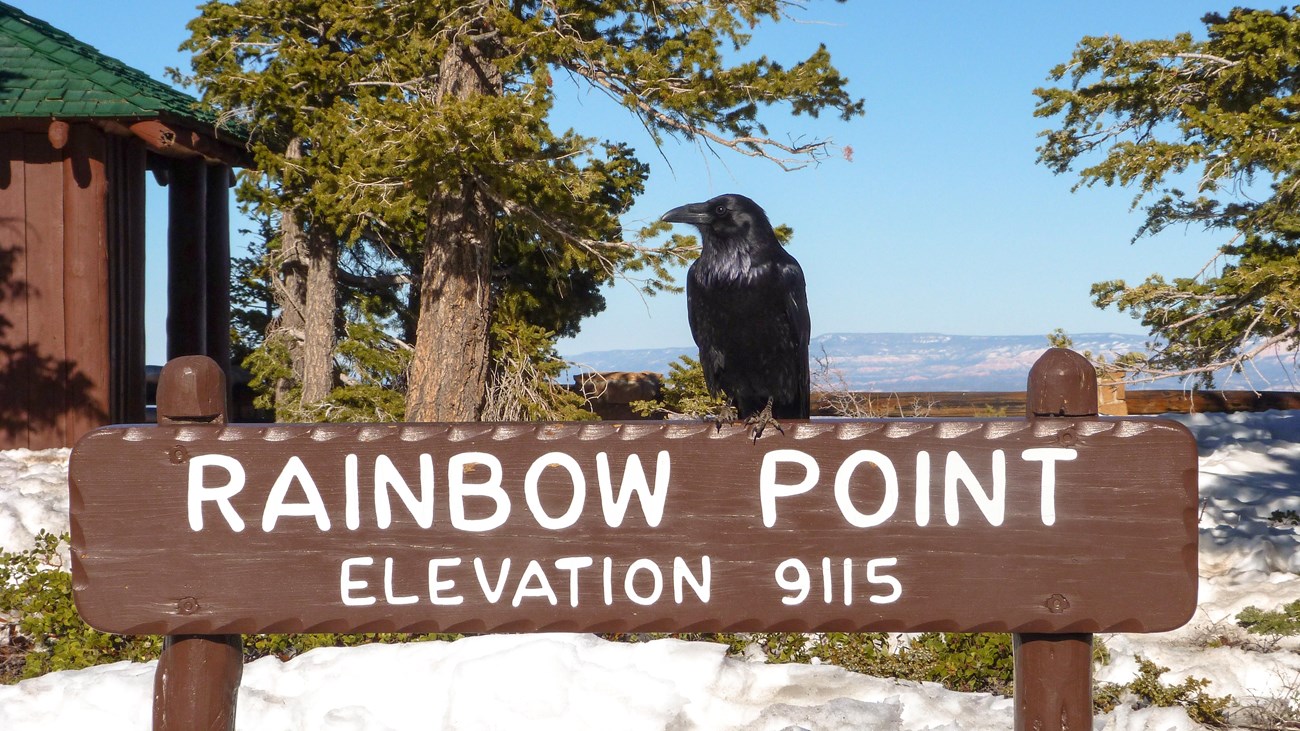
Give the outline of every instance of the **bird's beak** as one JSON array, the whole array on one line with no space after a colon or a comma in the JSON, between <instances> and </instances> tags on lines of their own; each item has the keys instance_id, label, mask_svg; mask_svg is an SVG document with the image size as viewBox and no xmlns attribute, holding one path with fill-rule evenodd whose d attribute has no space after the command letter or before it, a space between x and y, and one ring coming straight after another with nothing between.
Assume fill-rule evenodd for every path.
<instances>
[{"instance_id":1,"label":"bird's beak","mask_svg":"<svg viewBox=\"0 0 1300 731\"><path fill-rule=\"evenodd\" d=\"M662 215L661 220L674 223L685 223L699 225L711 223L712 219L707 203L693 203L674 208Z\"/></svg>"}]
</instances>

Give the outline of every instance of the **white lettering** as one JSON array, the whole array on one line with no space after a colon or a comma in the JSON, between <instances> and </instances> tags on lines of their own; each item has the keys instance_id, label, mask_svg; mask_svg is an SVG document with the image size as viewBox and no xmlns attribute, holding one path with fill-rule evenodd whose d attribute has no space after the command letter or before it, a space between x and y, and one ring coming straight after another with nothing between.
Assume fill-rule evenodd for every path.
<instances>
[{"instance_id":1,"label":"white lettering","mask_svg":"<svg viewBox=\"0 0 1300 731\"><path fill-rule=\"evenodd\" d=\"M852 602L853 589L852 588L852 558L845 558L842 563L843 569L843 596L845 606L850 606Z\"/></svg>"},{"instance_id":2,"label":"white lettering","mask_svg":"<svg viewBox=\"0 0 1300 731\"><path fill-rule=\"evenodd\" d=\"M612 582L612 558L607 556L603 558L602 564L603 570L603 597L605 605L609 606L613 604Z\"/></svg>"},{"instance_id":3,"label":"white lettering","mask_svg":"<svg viewBox=\"0 0 1300 731\"><path fill-rule=\"evenodd\" d=\"M524 597L545 597L552 606L558 605L558 600L547 578L538 561L530 560L528 565L524 571L512 601L512 607L519 607ZM528 586L530 579L536 579L538 585L535 589Z\"/></svg>"},{"instance_id":4,"label":"white lettering","mask_svg":"<svg viewBox=\"0 0 1300 731\"><path fill-rule=\"evenodd\" d=\"M790 594L781 598L782 603L790 606L802 604L810 594L812 587L812 577L806 564L798 558L790 558L783 561L776 567L774 575L776 584ZM880 569L897 565L899 559L892 557L871 559L866 562L866 583L890 586L890 593L883 595L869 595L867 599L876 604L894 603L902 596L902 585L895 577L881 572ZM844 606L853 606L855 594L854 562L852 558L844 558L841 562L841 570L838 578L841 582L841 595ZM822 598L824 603L831 604L834 600L834 583L837 579L831 557L821 557Z\"/></svg>"},{"instance_id":5,"label":"white lettering","mask_svg":"<svg viewBox=\"0 0 1300 731\"><path fill-rule=\"evenodd\" d=\"M1077 457L1077 450L1070 448L1033 448L1022 451L1022 459L1029 461L1039 461L1043 462L1041 481L1040 513L1043 524L1049 526L1054 525L1056 517L1054 498L1056 474L1055 467L1055 461L1071 461Z\"/></svg>"},{"instance_id":6,"label":"white lettering","mask_svg":"<svg viewBox=\"0 0 1300 731\"><path fill-rule=\"evenodd\" d=\"M381 529L387 529L391 524L392 518L388 491L389 487L400 498L419 526L426 529L432 527L434 516L434 470L431 454L421 454L419 458L420 470L420 487L421 495L418 500L391 460L385 455L376 456L374 479L374 496L377 526Z\"/></svg>"},{"instance_id":7,"label":"white lettering","mask_svg":"<svg viewBox=\"0 0 1300 731\"><path fill-rule=\"evenodd\" d=\"M470 452L453 455L448 462L449 517L454 528L474 532L490 531L505 524L510 512L510 498L501 487L502 469L500 461L493 455L480 452ZM466 497L485 497L494 501L495 509L491 516L484 518L466 518L464 502ZM465 483L466 475L476 470L478 465L487 466L489 473L487 480L479 483Z\"/></svg>"},{"instance_id":8,"label":"white lettering","mask_svg":"<svg viewBox=\"0 0 1300 731\"><path fill-rule=\"evenodd\" d=\"M951 527L959 524L958 483L963 483L990 525L1000 526L1003 521L1005 510L1006 479L1005 456L1003 450L993 450L992 455L992 493L985 494L982 486L960 454L953 450L948 453L945 471L945 513L947 522Z\"/></svg>"},{"instance_id":9,"label":"white lettering","mask_svg":"<svg viewBox=\"0 0 1300 731\"><path fill-rule=\"evenodd\" d=\"M570 606L575 607L579 606L579 594L578 573L579 569L591 567L594 563L591 557L583 556L581 557L565 557L556 559L555 564L558 569L569 572Z\"/></svg>"},{"instance_id":10,"label":"white lettering","mask_svg":"<svg viewBox=\"0 0 1300 731\"><path fill-rule=\"evenodd\" d=\"M815 459L806 453L791 449L778 449L765 454L760 469L759 487L762 518L765 527L774 527L776 520L776 499L804 493L813 488L819 478L819 468ZM804 467L805 473L802 480L794 484L780 484L776 482L778 462L788 462L798 464Z\"/></svg>"},{"instance_id":11,"label":"white lettering","mask_svg":"<svg viewBox=\"0 0 1300 731\"><path fill-rule=\"evenodd\" d=\"M558 530L570 527L577 522L585 503L585 478L579 464L572 456L558 452L550 452L536 459L529 468L526 474L524 487L526 503L540 526L552 530ZM546 512L540 501L539 486L540 475L548 468L554 466L560 467L568 471L572 483L573 493L568 510L558 518L552 518Z\"/></svg>"},{"instance_id":12,"label":"white lettering","mask_svg":"<svg viewBox=\"0 0 1300 731\"><path fill-rule=\"evenodd\" d=\"M245 473L241 463L235 458L219 454L198 455L189 460L187 492L188 518L191 530L196 532L203 530L202 503L208 501L216 502L220 512L235 533L244 530L245 523L235 510L229 499L241 491L245 483ZM209 486L205 484L203 469L208 466L218 467L225 470L230 477L224 486Z\"/></svg>"},{"instance_id":13,"label":"white lettering","mask_svg":"<svg viewBox=\"0 0 1300 731\"><path fill-rule=\"evenodd\" d=\"M456 583L450 579L443 580L438 577L439 569L443 567L454 567L461 564L461 560L458 556L451 558L436 558L428 561L428 577L430 601L434 605L461 605L465 599L459 595L445 597L440 595L443 590L451 591Z\"/></svg>"},{"instance_id":14,"label":"white lettering","mask_svg":"<svg viewBox=\"0 0 1300 731\"><path fill-rule=\"evenodd\" d=\"M897 475L892 462L882 453L872 450L859 450L846 459L837 470L834 486L835 499L846 521L855 527L864 528L880 525L891 517L896 509L899 497L899 485ZM856 467L864 463L870 463L879 469L884 480L884 493L880 507L875 513L867 514L860 512L852 502L850 495L850 481Z\"/></svg>"},{"instance_id":15,"label":"white lettering","mask_svg":"<svg viewBox=\"0 0 1300 731\"><path fill-rule=\"evenodd\" d=\"M384 579L385 599L390 604L399 605L412 604L418 602L419 598L417 595L395 596L393 592L393 560L390 556L385 559L385 572Z\"/></svg>"},{"instance_id":16,"label":"white lettering","mask_svg":"<svg viewBox=\"0 0 1300 731\"><path fill-rule=\"evenodd\" d=\"M683 584L689 583L697 596L702 603L708 603L710 595L711 567L709 555L701 556L701 568L702 578L697 578L691 571L685 560L681 557L674 557L674 602L682 605L684 598Z\"/></svg>"},{"instance_id":17,"label":"white lettering","mask_svg":"<svg viewBox=\"0 0 1300 731\"><path fill-rule=\"evenodd\" d=\"M796 592L795 596L785 596L781 598L782 603L788 605L797 605L802 603L809 594L811 583L809 573L803 562L793 557L780 562L775 572L775 580L780 587L787 591ZM787 574L792 570L795 572L796 578L792 579L787 578Z\"/></svg>"},{"instance_id":18,"label":"white lettering","mask_svg":"<svg viewBox=\"0 0 1300 731\"><path fill-rule=\"evenodd\" d=\"M345 525L350 530L357 530L360 526L359 490L358 463L358 457L354 454L347 454L345 458Z\"/></svg>"},{"instance_id":19,"label":"white lettering","mask_svg":"<svg viewBox=\"0 0 1300 731\"><path fill-rule=\"evenodd\" d=\"M291 456L272 487L264 509L262 524L263 531L271 533L280 517L314 517L320 531L330 530L330 520L325 508L320 492L302 460L296 456ZM304 503L284 503L290 485L296 481L301 485L306 499Z\"/></svg>"},{"instance_id":20,"label":"white lettering","mask_svg":"<svg viewBox=\"0 0 1300 731\"><path fill-rule=\"evenodd\" d=\"M931 475L930 454L924 450L919 450L916 456L916 492L915 519L918 526L927 526L930 519L930 479Z\"/></svg>"},{"instance_id":21,"label":"white lettering","mask_svg":"<svg viewBox=\"0 0 1300 731\"><path fill-rule=\"evenodd\" d=\"M351 567L356 566L368 566L373 565L373 557L355 557L344 560L341 565L340 584L340 594L342 602L345 606L366 606L376 603L376 598L372 596L358 597L352 595L352 590L362 590L368 586L368 582L351 578Z\"/></svg>"},{"instance_id":22,"label":"white lettering","mask_svg":"<svg viewBox=\"0 0 1300 731\"><path fill-rule=\"evenodd\" d=\"M644 606L653 604L659 599L663 589L663 577L661 571L655 562L647 558L641 558L633 562L628 570L624 580L624 590L629 599L636 603ZM647 571L651 573L653 580L653 590L649 596L641 596L636 592L635 583L635 576L638 571Z\"/></svg>"},{"instance_id":23,"label":"white lettering","mask_svg":"<svg viewBox=\"0 0 1300 731\"><path fill-rule=\"evenodd\" d=\"M823 557L821 561L823 588L823 599L824 603L829 604L833 602L833 594L832 565L830 557Z\"/></svg>"},{"instance_id":24,"label":"white lettering","mask_svg":"<svg viewBox=\"0 0 1300 731\"><path fill-rule=\"evenodd\" d=\"M635 454L629 455L626 461L617 497L614 496L608 455L604 452L597 453L596 459L598 482L606 524L611 527L621 527L633 494L638 495L648 527L658 527L663 515L670 475L670 456L668 451L660 450L657 456L654 480L655 486L651 491L639 457Z\"/></svg>"},{"instance_id":25,"label":"white lettering","mask_svg":"<svg viewBox=\"0 0 1300 731\"><path fill-rule=\"evenodd\" d=\"M488 585L484 564L481 558L476 557L473 562L480 587L490 603L494 604L499 601L503 593L510 565L510 558L503 559L495 588Z\"/></svg>"},{"instance_id":26,"label":"white lettering","mask_svg":"<svg viewBox=\"0 0 1300 731\"><path fill-rule=\"evenodd\" d=\"M891 593L884 596L872 596L868 599L875 604L894 603L901 595L902 589L901 583L891 575L877 573L877 567L885 567L897 565L897 557L890 558L879 558L870 560L867 565L867 582L874 584L885 584L891 586Z\"/></svg>"}]
</instances>

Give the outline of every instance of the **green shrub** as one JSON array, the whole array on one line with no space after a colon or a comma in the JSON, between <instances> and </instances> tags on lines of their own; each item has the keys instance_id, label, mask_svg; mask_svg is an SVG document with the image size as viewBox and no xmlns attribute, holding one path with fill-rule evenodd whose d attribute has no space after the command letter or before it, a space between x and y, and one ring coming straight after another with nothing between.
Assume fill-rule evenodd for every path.
<instances>
[{"instance_id":1,"label":"green shrub","mask_svg":"<svg viewBox=\"0 0 1300 731\"><path fill-rule=\"evenodd\" d=\"M951 689L962 691L982 691L1010 695L1013 687L1013 648L1011 635L991 633L975 634L953 633L926 633L914 638L908 652L921 655L919 664L923 667L926 677L920 679L938 682Z\"/></svg>"},{"instance_id":2,"label":"green shrub","mask_svg":"<svg viewBox=\"0 0 1300 731\"><path fill-rule=\"evenodd\" d=\"M647 417L686 417L703 418L717 416L726 404L725 399L710 394L706 385L702 366L697 359L684 355L669 364L669 372L662 386L658 400L634 401L629 405L635 413Z\"/></svg>"},{"instance_id":3,"label":"green shrub","mask_svg":"<svg viewBox=\"0 0 1300 731\"><path fill-rule=\"evenodd\" d=\"M51 672L125 660L146 661L157 657L162 647L161 638L154 636L131 637L97 632L82 621L72 602L70 574L63 570L58 548L67 542L67 534L60 536L43 531L37 536L35 548L16 552L0 551L0 615L4 616L11 642L0 666L0 682L9 683Z\"/></svg>"},{"instance_id":4,"label":"green shrub","mask_svg":"<svg viewBox=\"0 0 1300 731\"><path fill-rule=\"evenodd\" d=\"M1275 510L1270 514L1269 521L1280 526L1300 526L1300 513L1293 509L1283 510Z\"/></svg>"},{"instance_id":5,"label":"green shrub","mask_svg":"<svg viewBox=\"0 0 1300 731\"><path fill-rule=\"evenodd\" d=\"M54 671L76 669L122 661L147 661L158 658L164 639L159 636L127 636L100 632L85 624L75 609L71 592L71 576L63 569L58 547L67 544L68 538L43 531L37 536L35 548L16 552L0 551L0 620L5 622L10 644L0 648L0 683L8 684ZM243 641L245 660L251 660L270 655L286 660L316 647L348 647L379 642L388 643L457 638L461 635L380 633L376 634L267 634L245 635Z\"/></svg>"},{"instance_id":6,"label":"green shrub","mask_svg":"<svg viewBox=\"0 0 1300 731\"><path fill-rule=\"evenodd\" d=\"M1300 634L1300 599L1282 606L1279 611L1265 611L1253 606L1248 606L1237 615L1237 624L1252 634L1280 636L1286 636Z\"/></svg>"},{"instance_id":7,"label":"green shrub","mask_svg":"<svg viewBox=\"0 0 1300 731\"><path fill-rule=\"evenodd\" d=\"M979 691L1010 695L1013 685L1012 677L1013 663L1011 636L1006 634L925 633L910 636L909 640L894 646L887 633L853 633L833 632L808 634L774 632L770 633L611 634L603 635L606 639L635 642L668 637L692 641L710 641L725 644L729 655L741 656L758 649L770 663L816 663L833 665L873 676L940 683L949 689L961 691Z\"/></svg>"},{"instance_id":8,"label":"green shrub","mask_svg":"<svg viewBox=\"0 0 1300 731\"><path fill-rule=\"evenodd\" d=\"M285 661L310 650L325 647L353 647L370 644L392 644L441 640L450 641L461 638L461 634L431 633L415 634L399 633L337 634L323 633L303 634L256 634L243 636L244 660L249 661L267 656L273 656Z\"/></svg>"},{"instance_id":9,"label":"green shrub","mask_svg":"<svg viewBox=\"0 0 1300 731\"><path fill-rule=\"evenodd\" d=\"M1176 685L1163 684L1158 678L1170 670L1138 655L1139 675L1128 684L1100 683L1094 690L1094 708L1104 714L1124 702L1131 702L1135 708L1151 706L1162 707L1182 706L1192 720L1202 724L1218 727L1225 726L1227 722L1226 711L1232 700L1232 696L1212 696L1204 691L1210 684L1210 680L1187 677L1183 682Z\"/></svg>"}]
</instances>

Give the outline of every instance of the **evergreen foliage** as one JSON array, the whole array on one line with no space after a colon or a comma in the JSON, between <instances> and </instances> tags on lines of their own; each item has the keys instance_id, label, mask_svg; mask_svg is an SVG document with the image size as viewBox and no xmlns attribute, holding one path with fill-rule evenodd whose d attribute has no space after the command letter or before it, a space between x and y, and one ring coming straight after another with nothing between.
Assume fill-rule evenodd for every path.
<instances>
[{"instance_id":1,"label":"evergreen foliage","mask_svg":"<svg viewBox=\"0 0 1300 731\"><path fill-rule=\"evenodd\" d=\"M600 287L618 277L634 278L648 294L673 286L670 269L695 255L691 237L660 238L666 224L625 232L618 219L644 189L649 169L624 140L601 140L550 124L557 86L584 85L610 96L659 142L671 135L797 168L823 156L825 141L788 145L771 136L760 117L775 104L795 115L836 114L846 119L863 113L823 46L792 66L747 51L754 25L785 19L794 6L779 0L715 1L660 4L622 0L538 2L387 0L213 0L201 5L184 48L193 52L192 77L207 104L247 124L258 172L245 174L240 199L265 222L266 253L260 265L243 270L262 287L248 285L245 332L267 322L250 367L283 418L362 411L381 419L399 416L391 403L339 409L339 401L369 402L385 390L408 394L402 418L450 420L481 417L489 385L547 371L555 360L554 338L576 332L582 318L604 309ZM334 315L320 299L338 299L345 314L332 327L333 384L322 389L310 366L323 319ZM391 350L377 367L361 355L369 347ZM338 292L322 273L321 267L336 267ZM269 318L261 305L269 291L276 306Z\"/></svg>"},{"instance_id":2,"label":"evergreen foliage","mask_svg":"<svg viewBox=\"0 0 1300 731\"><path fill-rule=\"evenodd\" d=\"M9 640L0 650L0 682L10 683L51 672L125 660L144 661L156 658L162 647L162 637L112 635L95 631L83 622L72 601L71 576L63 567L60 546L66 551L67 538L41 530L32 549L13 552L0 550L0 617L7 619Z\"/></svg>"},{"instance_id":3,"label":"evergreen foliage","mask_svg":"<svg viewBox=\"0 0 1300 731\"><path fill-rule=\"evenodd\" d=\"M1160 677L1170 670L1138 655L1139 672L1137 677L1127 684L1101 683L1094 688L1094 707L1099 712L1109 712L1122 703L1129 703L1133 708L1182 706L1192 720L1211 727L1223 727L1227 725L1227 712L1233 700L1232 696L1213 696L1205 691L1210 684L1208 679L1187 677L1180 683L1172 685L1161 682Z\"/></svg>"},{"instance_id":4,"label":"evergreen foliage","mask_svg":"<svg viewBox=\"0 0 1300 731\"><path fill-rule=\"evenodd\" d=\"M1237 8L1225 15L1210 13L1202 19L1209 37L1198 41L1188 32L1169 39L1131 41L1113 36L1082 38L1069 61L1052 69L1050 78L1064 86L1038 89L1035 116L1053 118L1054 128L1044 131L1038 161L1058 173L1077 171L1078 187L1098 184L1134 187L1134 204L1147 214L1134 239L1173 227L1193 225L1223 233L1224 243L1200 272L1168 279L1158 273L1133 286L1120 279L1093 284L1092 295L1097 307L1115 306L1139 319L1155 339L1156 354L1124 364L1140 376L1178 375L1212 386L1212 371L1226 367L1240 371L1245 363L1274 345L1292 351L1300 341L1300 97L1300 6L1272 11Z\"/></svg>"},{"instance_id":5,"label":"evergreen foliage","mask_svg":"<svg viewBox=\"0 0 1300 731\"><path fill-rule=\"evenodd\" d=\"M70 670L123 661L146 662L157 658L162 651L163 637L149 635L133 636L104 633L92 628L83 622L72 601L71 576L62 564L69 536L40 531L34 548L15 552L0 550L0 615L7 623L8 643L0 647L0 683L11 683L56 671ZM273 655L284 661L317 647L351 647L365 644L457 639L461 635L371 633L367 634L260 634L242 637L245 661Z\"/></svg>"},{"instance_id":6,"label":"evergreen foliage","mask_svg":"<svg viewBox=\"0 0 1300 731\"><path fill-rule=\"evenodd\" d=\"M1300 634L1300 599L1281 606L1280 610L1270 611L1262 610L1254 606L1248 606L1237 615L1237 624L1253 634L1284 636L1291 636Z\"/></svg>"},{"instance_id":7,"label":"evergreen foliage","mask_svg":"<svg viewBox=\"0 0 1300 731\"><path fill-rule=\"evenodd\" d=\"M671 418L704 418L719 414L726 401L724 397L710 394L704 379L703 369L698 359L683 355L669 364L669 371L657 400L634 401L630 405L634 412L642 416L665 416Z\"/></svg>"}]
</instances>

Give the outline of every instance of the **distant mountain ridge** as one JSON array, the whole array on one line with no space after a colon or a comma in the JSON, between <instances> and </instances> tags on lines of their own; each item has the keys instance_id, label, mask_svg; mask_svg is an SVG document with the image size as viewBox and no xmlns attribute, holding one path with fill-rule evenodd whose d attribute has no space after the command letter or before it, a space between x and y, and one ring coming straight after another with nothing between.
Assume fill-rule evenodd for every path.
<instances>
[{"instance_id":1,"label":"distant mountain ridge","mask_svg":"<svg viewBox=\"0 0 1300 731\"><path fill-rule=\"evenodd\" d=\"M1030 366L1049 346L1045 335L1005 336L971 336L934 333L831 333L814 337L810 345L815 387L871 391L1023 391ZM650 371L668 374L668 364L683 355L697 356L696 347L690 345L677 348L615 350L580 353L567 358L580 371ZM1294 363L1288 357L1260 359L1248 382L1243 376L1220 374L1216 385L1227 389L1300 390ZM1146 336L1110 333L1071 334L1076 350L1109 355L1145 350ZM1180 388L1180 382L1169 380L1137 386L1151 388Z\"/></svg>"}]
</instances>

